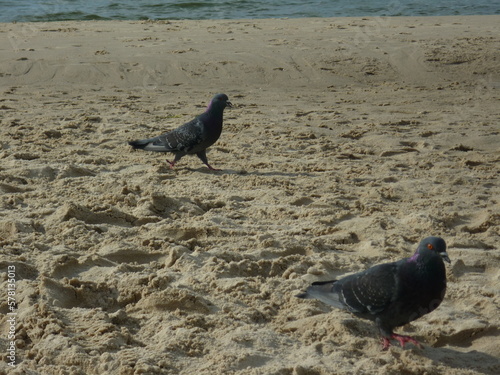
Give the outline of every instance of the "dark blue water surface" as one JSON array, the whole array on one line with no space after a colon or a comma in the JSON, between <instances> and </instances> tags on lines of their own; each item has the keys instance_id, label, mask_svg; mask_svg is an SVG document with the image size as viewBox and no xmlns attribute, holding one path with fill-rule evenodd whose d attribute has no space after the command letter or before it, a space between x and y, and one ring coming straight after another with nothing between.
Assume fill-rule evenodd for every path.
<instances>
[{"instance_id":1,"label":"dark blue water surface","mask_svg":"<svg viewBox=\"0 0 500 375\"><path fill-rule=\"evenodd\" d=\"M227 19L323 17L368 16L427 16L450 15L487 15L500 14L500 0L448 0L444 1L430 0L314 0L310 1L282 0L253 1L247 0L188 0L182 1L160 0L0 0L0 22L11 22L81 20L126 20L165 19Z\"/></svg>"}]
</instances>

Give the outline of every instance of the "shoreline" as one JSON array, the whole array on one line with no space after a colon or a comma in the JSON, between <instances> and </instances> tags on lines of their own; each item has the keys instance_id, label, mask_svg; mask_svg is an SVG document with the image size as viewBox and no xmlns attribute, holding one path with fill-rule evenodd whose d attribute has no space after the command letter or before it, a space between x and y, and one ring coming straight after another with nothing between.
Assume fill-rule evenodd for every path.
<instances>
[{"instance_id":1,"label":"shoreline","mask_svg":"<svg viewBox=\"0 0 500 375\"><path fill-rule=\"evenodd\" d=\"M500 17L500 14L474 14L472 15L428 15L424 16L420 15L396 16L373 15L359 16L345 16L323 17L277 17L255 18L235 18L213 19L178 19L174 18L168 19L106 19L84 20L64 20L42 21L12 21L0 22L0 25L13 24L33 24L52 23L91 22L138 22L153 23L176 22L240 22L259 21L292 20L329 20L352 19L410 19L451 18L466 18L489 17Z\"/></svg>"},{"instance_id":2,"label":"shoreline","mask_svg":"<svg viewBox=\"0 0 500 375\"><path fill-rule=\"evenodd\" d=\"M254 20L258 21L273 20L292 20L317 19L322 20L345 19L377 18L402 19L409 18L420 18L424 19L431 18L451 18L472 17L470 18L479 17L500 17L500 14L476 14L472 15L434 15L424 16L420 15L404 16L381 16L377 15L365 16L348 16L326 17L278 17L256 18L212 19L119 19L121 20L115 19L79 20L65 20L43 21L18 21L0 22L0 25L6 24L41 23L52 23L57 22L61 23L70 22L170 22L168 21L175 22L179 21L184 22L206 22L204 21L213 22L240 21L249 21Z\"/></svg>"}]
</instances>

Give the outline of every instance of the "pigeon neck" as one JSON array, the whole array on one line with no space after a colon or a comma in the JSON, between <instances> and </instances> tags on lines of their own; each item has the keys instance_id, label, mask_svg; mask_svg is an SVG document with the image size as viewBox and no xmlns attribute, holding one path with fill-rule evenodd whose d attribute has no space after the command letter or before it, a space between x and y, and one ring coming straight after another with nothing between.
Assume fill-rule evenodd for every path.
<instances>
[{"instance_id":1,"label":"pigeon neck","mask_svg":"<svg viewBox=\"0 0 500 375\"><path fill-rule=\"evenodd\" d=\"M428 262L432 260L433 259L440 259L440 256L434 252L424 248L425 249L418 249L412 256L407 259L408 262L423 264Z\"/></svg>"},{"instance_id":2,"label":"pigeon neck","mask_svg":"<svg viewBox=\"0 0 500 375\"><path fill-rule=\"evenodd\" d=\"M211 102L208 106L206 112L206 113L217 114L221 114L223 111L225 107L225 106L223 103L219 102Z\"/></svg>"},{"instance_id":3,"label":"pigeon neck","mask_svg":"<svg viewBox=\"0 0 500 375\"><path fill-rule=\"evenodd\" d=\"M408 260L410 262L417 262L420 255L418 252L416 252L412 255L414 256L409 257Z\"/></svg>"}]
</instances>

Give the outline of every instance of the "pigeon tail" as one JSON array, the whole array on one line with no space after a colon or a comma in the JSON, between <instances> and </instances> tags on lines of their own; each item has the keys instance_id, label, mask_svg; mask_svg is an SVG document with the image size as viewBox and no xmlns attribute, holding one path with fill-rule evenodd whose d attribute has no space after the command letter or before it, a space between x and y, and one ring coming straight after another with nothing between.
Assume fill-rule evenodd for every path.
<instances>
[{"instance_id":1,"label":"pigeon tail","mask_svg":"<svg viewBox=\"0 0 500 375\"><path fill-rule=\"evenodd\" d=\"M165 146L167 145L160 144L156 144L155 142L158 138L157 136L156 138L144 139L140 140L130 141L127 143L135 149L141 149L146 151L161 152L167 152L171 151Z\"/></svg>"},{"instance_id":2,"label":"pigeon tail","mask_svg":"<svg viewBox=\"0 0 500 375\"><path fill-rule=\"evenodd\" d=\"M130 141L127 143L135 149L143 149L147 146L150 141L149 139L145 139L141 140Z\"/></svg>"},{"instance_id":3,"label":"pigeon tail","mask_svg":"<svg viewBox=\"0 0 500 375\"><path fill-rule=\"evenodd\" d=\"M346 305L341 302L338 293L333 292L333 288L334 284L338 280L327 281L315 282L307 288L306 292L296 295L296 297L306 299L317 299L321 301L326 304L342 309L346 309Z\"/></svg>"}]
</instances>

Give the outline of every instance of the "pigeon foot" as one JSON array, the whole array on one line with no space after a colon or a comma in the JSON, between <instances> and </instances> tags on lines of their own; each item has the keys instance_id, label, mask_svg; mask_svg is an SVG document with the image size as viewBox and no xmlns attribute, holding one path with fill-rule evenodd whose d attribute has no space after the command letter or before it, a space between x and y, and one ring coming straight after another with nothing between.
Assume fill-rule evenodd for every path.
<instances>
[{"instance_id":1,"label":"pigeon foot","mask_svg":"<svg viewBox=\"0 0 500 375\"><path fill-rule=\"evenodd\" d=\"M221 171L221 169L217 169L212 167L210 164L206 163L205 162L206 166L210 169L208 170L217 171Z\"/></svg>"},{"instance_id":2,"label":"pigeon foot","mask_svg":"<svg viewBox=\"0 0 500 375\"><path fill-rule=\"evenodd\" d=\"M390 339L393 339L397 340L400 344L403 349L406 343L411 343L420 348L422 348L422 345L415 339L409 336L394 334L394 333L389 337L391 338L383 337L382 342L383 345L382 348L383 351L388 349L391 345Z\"/></svg>"},{"instance_id":3,"label":"pigeon foot","mask_svg":"<svg viewBox=\"0 0 500 375\"><path fill-rule=\"evenodd\" d=\"M170 167L170 169L171 169L173 170L175 165L175 161L172 162L167 159L166 161L167 161Z\"/></svg>"}]
</instances>

